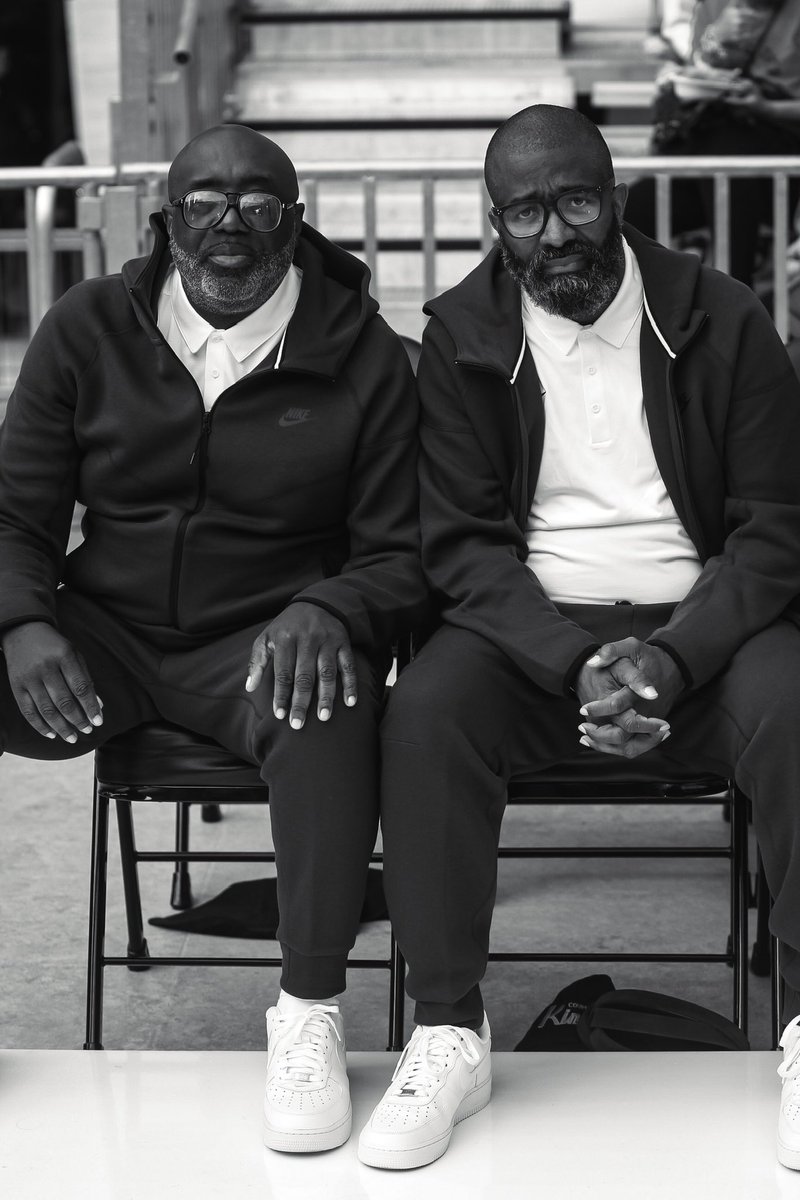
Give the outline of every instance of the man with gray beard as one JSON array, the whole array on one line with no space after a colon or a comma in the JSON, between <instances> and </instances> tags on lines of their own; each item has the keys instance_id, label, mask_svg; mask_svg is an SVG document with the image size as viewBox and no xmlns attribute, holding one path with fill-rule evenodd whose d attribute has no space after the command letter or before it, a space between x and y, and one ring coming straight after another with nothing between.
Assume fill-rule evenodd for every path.
<instances>
[{"instance_id":1,"label":"man with gray beard","mask_svg":"<svg viewBox=\"0 0 800 1200\"><path fill-rule=\"evenodd\" d=\"M627 189L615 181L609 150L594 123L572 110L540 104L512 116L491 138L484 169L499 244L463 282L430 303L419 368L423 563L443 620L394 687L382 728L384 881L393 925L406 960L417 1025L393 1081L360 1137L362 1161L384 1168L420 1167L446 1152L454 1124L485 1106L491 1092L490 1033L481 995L496 886L497 846L509 778L560 763L582 762L600 776L612 758L622 772L641 754L659 776L684 771L730 774L750 799L774 905L771 926L783 943L785 1080L777 1149L782 1163L800 1169L800 604L800 385L765 308L744 285L643 237L622 221Z\"/></svg>"},{"instance_id":2,"label":"man with gray beard","mask_svg":"<svg viewBox=\"0 0 800 1200\"><path fill-rule=\"evenodd\" d=\"M0 439L0 749L35 759L70 759L139 724L161 718L214 740L258 767L267 785L277 868L283 970L278 1001L267 1013L268 1060L262 1131L268 1147L292 1153L333 1149L350 1135L351 1117L340 994L344 991L347 954L356 938L378 818L378 725L393 640L426 597L418 556L416 394L408 356L369 293L369 269L304 223L294 166L277 144L246 127L223 126L204 131L178 154L168 174L168 202L151 219L153 251L106 278L84 281L61 298L44 318L25 357ZM75 500L85 507L82 545L66 554Z\"/></svg>"}]
</instances>

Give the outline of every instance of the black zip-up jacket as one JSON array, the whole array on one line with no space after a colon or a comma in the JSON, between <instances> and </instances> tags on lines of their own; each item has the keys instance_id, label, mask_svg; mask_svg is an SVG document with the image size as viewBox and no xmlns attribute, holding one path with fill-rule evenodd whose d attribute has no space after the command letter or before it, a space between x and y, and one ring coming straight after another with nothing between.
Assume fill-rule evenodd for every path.
<instances>
[{"instance_id":1,"label":"black zip-up jacket","mask_svg":"<svg viewBox=\"0 0 800 1200\"><path fill-rule=\"evenodd\" d=\"M298 303L287 330L278 369L275 354L221 394L207 415L196 383L156 327L157 300L170 260L162 218L155 214L153 254L125 264L122 273L79 283L54 305L31 340L0 436L0 629L35 619L55 623L55 594L60 582L91 596L121 618L140 626L175 628L204 639L272 618L293 600L311 601L341 618L357 645L386 644L399 626L412 621L426 591L419 562L416 466L418 409L414 379L401 341L385 323L369 290L369 269L304 224L294 260L304 273ZM86 505L82 544L64 559L75 499Z\"/></svg>"},{"instance_id":2,"label":"black zip-up jacket","mask_svg":"<svg viewBox=\"0 0 800 1200\"><path fill-rule=\"evenodd\" d=\"M695 257L667 250L625 226L625 235L638 260L645 292L640 354L645 411L657 464L677 512L703 563L702 573L667 623L649 639L676 659L688 687L698 687L718 673L744 641L785 613L796 620L800 578L800 384L767 311L749 289L719 272L701 266ZM417 379L422 409L421 495L423 564L446 621L481 634L505 652L536 684L555 694L567 694L580 665L596 646L596 639L558 611L526 564L525 522L536 488L545 427L541 387L523 332L519 291L495 249L459 285L430 302Z\"/></svg>"}]
</instances>

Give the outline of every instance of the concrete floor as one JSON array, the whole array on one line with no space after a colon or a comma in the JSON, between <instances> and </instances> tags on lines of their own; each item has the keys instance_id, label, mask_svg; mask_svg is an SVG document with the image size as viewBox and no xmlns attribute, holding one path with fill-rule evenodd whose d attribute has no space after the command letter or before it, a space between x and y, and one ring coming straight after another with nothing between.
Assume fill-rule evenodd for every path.
<instances>
[{"instance_id":1,"label":"concrete floor","mask_svg":"<svg viewBox=\"0 0 800 1200\"><path fill-rule=\"evenodd\" d=\"M64 764L42 764L7 755L0 762L0 791L4 820L0 853L1 891L0 1010L3 1045L13 1049L68 1049L81 1047L84 1034L85 969L91 810L92 756ZM675 860L507 860L502 863L491 947L496 950L724 950L728 917L727 862ZM276 997L277 973L270 969L161 968L135 974L119 968L107 968L104 1043L108 1049L159 1050L252 1050L264 1047L264 1009ZM617 987L642 987L669 993L731 1015L731 972L725 965L608 965L571 964L490 964L484 991L497 1051L511 1050L537 1015L567 983L598 970L608 972ZM723 843L728 834L719 805L687 807L509 809L504 829L505 844L621 842ZM388 972L353 970L344 1002L350 1049L381 1050L387 1045ZM192 846L210 849L270 847L267 810L228 806L221 824L207 826L194 818ZM152 953L275 955L276 943L204 937L148 927ZM192 868L195 904L213 897L232 881L269 873L265 865L206 864ZM169 848L172 838L173 806L141 805L136 808L137 843L144 849ZM141 867L144 917L168 914L171 867L166 863ZM112 823L110 864L108 952L124 953L124 914ZM769 1049L769 985L750 975L751 1044L754 1049ZM386 956L389 948L386 921L363 926L354 951L360 957Z\"/></svg>"}]
</instances>

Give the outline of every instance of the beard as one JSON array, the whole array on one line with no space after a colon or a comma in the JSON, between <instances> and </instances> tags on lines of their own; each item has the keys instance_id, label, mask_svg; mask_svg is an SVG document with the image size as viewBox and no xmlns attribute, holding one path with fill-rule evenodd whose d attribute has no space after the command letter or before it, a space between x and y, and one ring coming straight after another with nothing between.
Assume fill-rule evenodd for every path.
<instances>
[{"instance_id":1,"label":"beard","mask_svg":"<svg viewBox=\"0 0 800 1200\"><path fill-rule=\"evenodd\" d=\"M186 250L177 244L171 231L169 238L170 251L188 298L195 308L224 316L252 312L272 296L291 267L298 236L296 230L285 246L278 250L260 255L243 267L233 268L222 268L200 255Z\"/></svg>"},{"instance_id":2,"label":"beard","mask_svg":"<svg viewBox=\"0 0 800 1200\"><path fill-rule=\"evenodd\" d=\"M617 293L624 270L624 249L620 219L615 215L607 236L600 246L576 240L552 249L539 248L526 264L501 239L500 246L504 266L537 307L552 315L581 322L593 321L606 309ZM543 272L544 263L570 254L579 254L589 261L584 270L550 276Z\"/></svg>"}]
</instances>

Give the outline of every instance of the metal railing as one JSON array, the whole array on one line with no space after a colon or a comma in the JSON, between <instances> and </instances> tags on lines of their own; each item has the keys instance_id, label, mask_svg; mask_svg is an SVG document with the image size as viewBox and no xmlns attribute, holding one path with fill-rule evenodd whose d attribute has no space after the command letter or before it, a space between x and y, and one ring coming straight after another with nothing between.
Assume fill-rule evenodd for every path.
<instances>
[{"instance_id":1,"label":"metal railing","mask_svg":"<svg viewBox=\"0 0 800 1200\"><path fill-rule=\"evenodd\" d=\"M319 162L297 165L307 219L333 240L352 248L370 265L379 301L391 287L387 266L392 251L414 256L418 268L413 289L421 301L455 280L441 278L448 253L459 252L459 275L466 260L477 262L492 243L494 235L486 215L490 203L483 184L481 164L474 162L431 163L402 161L374 165ZM0 168L0 190L23 189L25 228L0 230L0 251L27 255L31 333L54 300L54 255L63 250L81 251L84 278L119 269L124 260L144 252L148 244L147 216L162 203L168 163L133 163L104 167ZM730 181L743 177L769 178L773 185L772 309L776 327L785 342L790 338L790 280L788 264L790 237L789 180L800 177L800 157L716 157L712 158L628 156L614 160L619 180L650 174L656 178L656 227L659 240L669 242L671 214L670 181L681 178L713 179L715 216L712 238L714 264L721 270L729 269ZM56 228L53 222L54 189L67 188L77 192L76 223L72 228Z\"/></svg>"}]
</instances>

